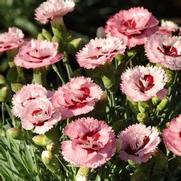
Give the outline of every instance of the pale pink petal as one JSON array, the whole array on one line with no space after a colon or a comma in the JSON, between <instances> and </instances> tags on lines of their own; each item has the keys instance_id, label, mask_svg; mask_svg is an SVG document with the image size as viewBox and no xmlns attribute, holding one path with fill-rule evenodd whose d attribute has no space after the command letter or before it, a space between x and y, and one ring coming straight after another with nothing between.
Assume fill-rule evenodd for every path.
<instances>
[{"instance_id":1,"label":"pale pink petal","mask_svg":"<svg viewBox=\"0 0 181 181\"><path fill-rule=\"evenodd\" d=\"M33 69L47 66L55 63L62 59L63 55L64 54L58 54L58 43L49 42L46 40L32 40L27 42L20 48L20 49L14 60L15 64L18 66L26 68L26 69L33 68Z\"/></svg>"},{"instance_id":2,"label":"pale pink petal","mask_svg":"<svg viewBox=\"0 0 181 181\"><path fill-rule=\"evenodd\" d=\"M151 66L147 67L141 66L137 66L132 69L127 69L121 76L121 82L120 87L123 93L127 95L131 100L136 102L139 101L146 101L150 99L162 90L166 84L167 79L164 70L160 68L155 66L156 67Z\"/></svg>"},{"instance_id":3,"label":"pale pink petal","mask_svg":"<svg viewBox=\"0 0 181 181\"><path fill-rule=\"evenodd\" d=\"M73 11L75 6L75 4L74 0L48 0L44 2L35 10L35 16L36 20L43 24L45 24L52 20L53 20L58 17L62 17L68 13Z\"/></svg>"}]
</instances>

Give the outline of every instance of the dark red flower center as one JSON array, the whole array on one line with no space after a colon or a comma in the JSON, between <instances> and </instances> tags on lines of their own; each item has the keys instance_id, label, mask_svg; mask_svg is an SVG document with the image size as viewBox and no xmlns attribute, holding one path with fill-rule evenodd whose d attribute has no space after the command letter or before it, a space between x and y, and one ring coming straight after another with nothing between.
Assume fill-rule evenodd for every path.
<instances>
[{"instance_id":1,"label":"dark red flower center","mask_svg":"<svg viewBox=\"0 0 181 181\"><path fill-rule=\"evenodd\" d=\"M136 27L136 23L134 19L131 19L126 21L122 24L125 26L129 29L135 29Z\"/></svg>"},{"instance_id":2,"label":"dark red flower center","mask_svg":"<svg viewBox=\"0 0 181 181\"><path fill-rule=\"evenodd\" d=\"M43 110L42 109L38 109L34 111L33 110L32 116L37 116L42 114ZM40 121L38 121L32 124L35 126L43 126L44 124L44 122Z\"/></svg>"},{"instance_id":3,"label":"dark red flower center","mask_svg":"<svg viewBox=\"0 0 181 181\"><path fill-rule=\"evenodd\" d=\"M81 145L82 148L86 150L87 150L88 153L90 153L99 149L100 147L100 143L98 141L99 137L100 139L100 135L97 131L94 131L86 133L83 137L79 138Z\"/></svg>"},{"instance_id":4,"label":"dark red flower center","mask_svg":"<svg viewBox=\"0 0 181 181\"><path fill-rule=\"evenodd\" d=\"M179 54L177 50L174 46L168 46L170 45L166 46L168 45L162 45L162 48L158 47L157 49L162 53L168 56L176 57L181 56L181 54Z\"/></svg>"},{"instance_id":5,"label":"dark red flower center","mask_svg":"<svg viewBox=\"0 0 181 181\"><path fill-rule=\"evenodd\" d=\"M181 138L181 130L179 133L179 137Z\"/></svg>"},{"instance_id":6,"label":"dark red flower center","mask_svg":"<svg viewBox=\"0 0 181 181\"><path fill-rule=\"evenodd\" d=\"M145 75L142 79L139 80L139 87L142 92L150 90L154 85L154 79L152 75L148 74L149 75Z\"/></svg>"},{"instance_id":7,"label":"dark red flower center","mask_svg":"<svg viewBox=\"0 0 181 181\"><path fill-rule=\"evenodd\" d=\"M130 155L136 155L136 151L137 152L145 147L150 140L151 139L147 136L145 136L143 140L143 144L140 146L139 147L137 142L136 145L136 149L134 149L129 145L126 147L125 152L129 154Z\"/></svg>"},{"instance_id":8,"label":"dark red flower center","mask_svg":"<svg viewBox=\"0 0 181 181\"><path fill-rule=\"evenodd\" d=\"M69 105L69 109L75 109L84 107L86 104L85 100L87 99L88 96L89 98L90 92L89 88L85 87L83 87L79 90L83 93L78 97L77 96L75 101L74 99L71 100L72 104L73 105Z\"/></svg>"}]
</instances>

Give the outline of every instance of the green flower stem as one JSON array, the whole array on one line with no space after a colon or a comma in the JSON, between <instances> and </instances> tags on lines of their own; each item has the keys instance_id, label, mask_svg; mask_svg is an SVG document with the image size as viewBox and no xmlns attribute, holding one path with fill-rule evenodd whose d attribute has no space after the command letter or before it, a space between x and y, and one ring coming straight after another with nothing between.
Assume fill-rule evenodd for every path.
<instances>
[{"instance_id":1,"label":"green flower stem","mask_svg":"<svg viewBox=\"0 0 181 181\"><path fill-rule=\"evenodd\" d=\"M37 68L39 69L34 69L33 72L33 78L32 83L35 83L40 84L46 87L47 83L46 78L46 72L47 74L46 68Z\"/></svg>"},{"instance_id":2,"label":"green flower stem","mask_svg":"<svg viewBox=\"0 0 181 181\"><path fill-rule=\"evenodd\" d=\"M70 80L72 73L73 72L69 62L68 55L65 51L64 55L63 62L66 68L67 73L69 80Z\"/></svg>"},{"instance_id":3,"label":"green flower stem","mask_svg":"<svg viewBox=\"0 0 181 181\"><path fill-rule=\"evenodd\" d=\"M80 167L77 173L75 181L88 181L88 177L90 169L86 167Z\"/></svg>"},{"instance_id":4,"label":"green flower stem","mask_svg":"<svg viewBox=\"0 0 181 181\"><path fill-rule=\"evenodd\" d=\"M60 73L60 68L59 70L55 64L53 64L52 67L55 72L59 78L63 85L64 83L65 85L65 81L63 77L61 71Z\"/></svg>"}]
</instances>

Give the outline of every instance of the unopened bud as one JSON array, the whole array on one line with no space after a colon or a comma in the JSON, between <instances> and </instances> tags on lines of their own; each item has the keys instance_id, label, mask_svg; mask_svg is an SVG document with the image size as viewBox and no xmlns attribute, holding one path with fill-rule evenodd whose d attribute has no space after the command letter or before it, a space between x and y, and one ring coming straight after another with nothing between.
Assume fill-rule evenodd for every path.
<instances>
[{"instance_id":1,"label":"unopened bud","mask_svg":"<svg viewBox=\"0 0 181 181\"><path fill-rule=\"evenodd\" d=\"M165 70L167 78L167 84L169 85L173 83L174 77L174 72L172 70L166 69L168 70Z\"/></svg>"},{"instance_id":2,"label":"unopened bud","mask_svg":"<svg viewBox=\"0 0 181 181\"><path fill-rule=\"evenodd\" d=\"M6 134L10 137L14 139L21 139L22 133L20 128L9 128L6 132Z\"/></svg>"},{"instance_id":3,"label":"unopened bud","mask_svg":"<svg viewBox=\"0 0 181 181\"><path fill-rule=\"evenodd\" d=\"M0 74L0 84L6 84L6 80L4 76Z\"/></svg>"},{"instance_id":4,"label":"unopened bud","mask_svg":"<svg viewBox=\"0 0 181 181\"><path fill-rule=\"evenodd\" d=\"M68 47L69 50L71 51L75 51L79 48L82 43L82 39L80 38L75 38L77 39L73 39L73 40L69 42Z\"/></svg>"},{"instance_id":5,"label":"unopened bud","mask_svg":"<svg viewBox=\"0 0 181 181\"><path fill-rule=\"evenodd\" d=\"M51 41L52 40L52 36L47 30L43 29L42 32L43 33L41 33L45 40Z\"/></svg>"},{"instance_id":6,"label":"unopened bud","mask_svg":"<svg viewBox=\"0 0 181 181\"><path fill-rule=\"evenodd\" d=\"M59 163L57 159L56 159L52 153L53 152L51 152L47 150L46 150L42 152L41 157L42 161L44 164L51 172L59 174L57 173L59 173L59 168L60 170L59 166Z\"/></svg>"},{"instance_id":7,"label":"unopened bud","mask_svg":"<svg viewBox=\"0 0 181 181\"><path fill-rule=\"evenodd\" d=\"M140 123L144 124L147 120L147 114L146 114L142 112L143 113L138 113L137 115L137 119Z\"/></svg>"},{"instance_id":8,"label":"unopened bud","mask_svg":"<svg viewBox=\"0 0 181 181\"><path fill-rule=\"evenodd\" d=\"M6 85L2 86L0 88L0 102L6 102L6 101L8 98L10 94L10 90L8 86Z\"/></svg>"},{"instance_id":9,"label":"unopened bud","mask_svg":"<svg viewBox=\"0 0 181 181\"><path fill-rule=\"evenodd\" d=\"M45 165L50 164L50 163L53 158L52 152L51 152L47 150L46 150L42 152L41 157L42 161Z\"/></svg>"},{"instance_id":10,"label":"unopened bud","mask_svg":"<svg viewBox=\"0 0 181 181\"><path fill-rule=\"evenodd\" d=\"M145 102L138 102L138 110L142 113L146 112L149 107L149 105Z\"/></svg>"},{"instance_id":11,"label":"unopened bud","mask_svg":"<svg viewBox=\"0 0 181 181\"><path fill-rule=\"evenodd\" d=\"M23 86L23 84L19 83L11 83L11 90L14 92L16 92L20 90Z\"/></svg>"},{"instance_id":12,"label":"unopened bud","mask_svg":"<svg viewBox=\"0 0 181 181\"><path fill-rule=\"evenodd\" d=\"M104 75L103 74L102 79L103 83L106 89L111 89L113 85L111 79Z\"/></svg>"},{"instance_id":13,"label":"unopened bud","mask_svg":"<svg viewBox=\"0 0 181 181\"><path fill-rule=\"evenodd\" d=\"M51 143L52 143L52 140L47 137L48 136L42 135L37 135L32 138L32 139L35 144L39 146L46 146Z\"/></svg>"},{"instance_id":14,"label":"unopened bud","mask_svg":"<svg viewBox=\"0 0 181 181\"><path fill-rule=\"evenodd\" d=\"M51 143L46 146L46 147L48 151L54 152L56 150L56 146L55 143Z\"/></svg>"},{"instance_id":15,"label":"unopened bud","mask_svg":"<svg viewBox=\"0 0 181 181\"><path fill-rule=\"evenodd\" d=\"M162 101L158 104L157 109L158 111L162 111L167 105L169 101L167 96L166 98L165 96L164 100L163 98Z\"/></svg>"},{"instance_id":16,"label":"unopened bud","mask_svg":"<svg viewBox=\"0 0 181 181\"><path fill-rule=\"evenodd\" d=\"M90 168L84 167L80 167L76 176L76 179L74 180L79 181L88 181L89 169Z\"/></svg>"},{"instance_id":17,"label":"unopened bud","mask_svg":"<svg viewBox=\"0 0 181 181\"><path fill-rule=\"evenodd\" d=\"M160 100L157 96L154 96L152 99L152 104L156 106L157 105L159 104Z\"/></svg>"},{"instance_id":18,"label":"unopened bud","mask_svg":"<svg viewBox=\"0 0 181 181\"><path fill-rule=\"evenodd\" d=\"M5 137L5 131L2 129L0 129L0 137Z\"/></svg>"}]
</instances>

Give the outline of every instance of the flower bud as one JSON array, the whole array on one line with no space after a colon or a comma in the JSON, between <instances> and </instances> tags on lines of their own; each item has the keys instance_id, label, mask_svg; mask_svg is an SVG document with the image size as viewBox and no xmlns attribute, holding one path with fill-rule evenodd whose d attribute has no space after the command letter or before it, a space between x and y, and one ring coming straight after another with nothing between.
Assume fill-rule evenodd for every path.
<instances>
[{"instance_id":1,"label":"flower bud","mask_svg":"<svg viewBox=\"0 0 181 181\"><path fill-rule=\"evenodd\" d=\"M156 106L157 105L159 104L160 100L158 97L159 96L154 96L152 99L152 104Z\"/></svg>"},{"instance_id":2,"label":"flower bud","mask_svg":"<svg viewBox=\"0 0 181 181\"><path fill-rule=\"evenodd\" d=\"M3 137L5 137L5 131L2 129L0 129L0 138Z\"/></svg>"},{"instance_id":3,"label":"flower bud","mask_svg":"<svg viewBox=\"0 0 181 181\"><path fill-rule=\"evenodd\" d=\"M53 158L52 152L48 151L49 150L44 150L41 155L41 157L42 161L45 165L50 164L50 163Z\"/></svg>"},{"instance_id":4,"label":"flower bud","mask_svg":"<svg viewBox=\"0 0 181 181\"><path fill-rule=\"evenodd\" d=\"M147 114L146 114L142 112L140 113L138 113L137 116L137 120L141 123L143 124L146 123L147 119Z\"/></svg>"},{"instance_id":5,"label":"flower bud","mask_svg":"<svg viewBox=\"0 0 181 181\"><path fill-rule=\"evenodd\" d=\"M4 76L0 74L0 84L6 84L6 80Z\"/></svg>"},{"instance_id":6,"label":"flower bud","mask_svg":"<svg viewBox=\"0 0 181 181\"><path fill-rule=\"evenodd\" d=\"M16 92L20 90L23 86L23 84L19 83L11 83L11 90L14 92Z\"/></svg>"},{"instance_id":7,"label":"flower bud","mask_svg":"<svg viewBox=\"0 0 181 181\"><path fill-rule=\"evenodd\" d=\"M74 180L79 181L88 181L89 168L84 167L80 167L76 176L76 179Z\"/></svg>"},{"instance_id":8,"label":"flower bud","mask_svg":"<svg viewBox=\"0 0 181 181\"><path fill-rule=\"evenodd\" d=\"M6 85L2 86L0 88L0 102L6 102L6 101L10 94L10 90L8 86Z\"/></svg>"},{"instance_id":9,"label":"flower bud","mask_svg":"<svg viewBox=\"0 0 181 181\"><path fill-rule=\"evenodd\" d=\"M53 152L51 152L47 150L46 150L42 152L41 157L42 161L44 164L51 172L59 174L59 168L60 170L59 166L59 163L57 159L56 159L52 153Z\"/></svg>"},{"instance_id":10,"label":"flower bud","mask_svg":"<svg viewBox=\"0 0 181 181\"><path fill-rule=\"evenodd\" d=\"M167 80L167 84L170 85L173 83L174 77L174 72L172 70L166 69L165 72L166 72Z\"/></svg>"},{"instance_id":11,"label":"flower bud","mask_svg":"<svg viewBox=\"0 0 181 181\"><path fill-rule=\"evenodd\" d=\"M169 102L168 97L166 97L163 99L162 100L158 105L157 107L157 111L161 111L167 106L168 102Z\"/></svg>"},{"instance_id":12,"label":"flower bud","mask_svg":"<svg viewBox=\"0 0 181 181\"><path fill-rule=\"evenodd\" d=\"M111 89L113 85L111 79L109 78L105 75L103 75L102 78L103 83L105 88L107 89Z\"/></svg>"},{"instance_id":13,"label":"flower bud","mask_svg":"<svg viewBox=\"0 0 181 181\"><path fill-rule=\"evenodd\" d=\"M42 33L43 38L46 40L51 41L52 40L52 36L47 30L43 29L41 35Z\"/></svg>"},{"instance_id":14,"label":"flower bud","mask_svg":"<svg viewBox=\"0 0 181 181\"><path fill-rule=\"evenodd\" d=\"M9 64L8 66L8 61L5 59L1 59L0 64L0 73L2 73L6 72L6 69L7 71Z\"/></svg>"},{"instance_id":15,"label":"flower bud","mask_svg":"<svg viewBox=\"0 0 181 181\"><path fill-rule=\"evenodd\" d=\"M138 102L138 110L142 113L146 112L149 107L149 105L145 102Z\"/></svg>"},{"instance_id":16,"label":"flower bud","mask_svg":"<svg viewBox=\"0 0 181 181\"><path fill-rule=\"evenodd\" d=\"M82 39L80 38L75 38L77 39L73 39L73 40L69 42L68 46L68 50L71 52L73 52L77 51L77 50L80 46L82 43Z\"/></svg>"},{"instance_id":17,"label":"flower bud","mask_svg":"<svg viewBox=\"0 0 181 181\"><path fill-rule=\"evenodd\" d=\"M128 50L127 53L128 57L132 57L136 55L137 51L136 53L136 50L132 49L133 50Z\"/></svg>"},{"instance_id":18,"label":"flower bud","mask_svg":"<svg viewBox=\"0 0 181 181\"><path fill-rule=\"evenodd\" d=\"M51 152L55 152L57 149L57 147L55 143L51 143L47 145L46 146L47 150Z\"/></svg>"},{"instance_id":19,"label":"flower bud","mask_svg":"<svg viewBox=\"0 0 181 181\"><path fill-rule=\"evenodd\" d=\"M20 128L9 128L6 132L6 134L10 137L14 139L21 139L22 133Z\"/></svg>"},{"instance_id":20,"label":"flower bud","mask_svg":"<svg viewBox=\"0 0 181 181\"><path fill-rule=\"evenodd\" d=\"M51 143L52 143L52 140L47 137L48 136L42 135L37 135L32 138L32 139L35 144L39 146L46 146Z\"/></svg>"}]
</instances>

